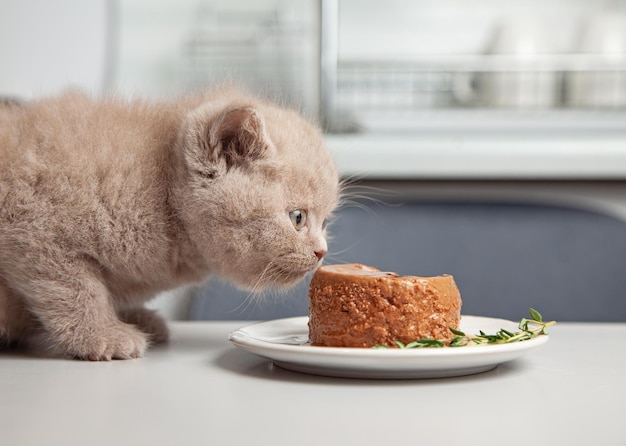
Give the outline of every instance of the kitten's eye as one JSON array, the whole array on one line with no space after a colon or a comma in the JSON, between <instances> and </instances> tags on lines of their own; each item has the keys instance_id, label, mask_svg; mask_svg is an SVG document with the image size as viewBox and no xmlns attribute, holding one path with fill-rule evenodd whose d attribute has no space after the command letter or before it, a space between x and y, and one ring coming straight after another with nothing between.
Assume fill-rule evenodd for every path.
<instances>
[{"instance_id":1,"label":"kitten's eye","mask_svg":"<svg viewBox=\"0 0 626 446\"><path fill-rule=\"evenodd\" d=\"M296 230L300 230L305 226L306 220L306 211L302 210L294 210L290 212L289 211L289 216L293 225Z\"/></svg>"}]
</instances>

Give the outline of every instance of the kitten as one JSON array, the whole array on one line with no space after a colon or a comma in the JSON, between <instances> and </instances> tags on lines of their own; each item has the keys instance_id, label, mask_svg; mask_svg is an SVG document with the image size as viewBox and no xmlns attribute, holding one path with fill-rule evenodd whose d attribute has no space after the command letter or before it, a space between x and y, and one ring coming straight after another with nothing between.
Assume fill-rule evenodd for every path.
<instances>
[{"instance_id":1,"label":"kitten","mask_svg":"<svg viewBox=\"0 0 626 446\"><path fill-rule=\"evenodd\" d=\"M126 102L113 99L97 101L76 93L30 103L0 107L0 344L18 342L36 336L66 356L92 360L105 360L141 357L149 344L167 340L167 326L161 317L143 307L143 303L158 292L215 275L251 290L292 285L319 266L327 250L324 223L338 203L339 188L338 175L318 129L297 114L230 88L167 103Z\"/></svg>"}]
</instances>

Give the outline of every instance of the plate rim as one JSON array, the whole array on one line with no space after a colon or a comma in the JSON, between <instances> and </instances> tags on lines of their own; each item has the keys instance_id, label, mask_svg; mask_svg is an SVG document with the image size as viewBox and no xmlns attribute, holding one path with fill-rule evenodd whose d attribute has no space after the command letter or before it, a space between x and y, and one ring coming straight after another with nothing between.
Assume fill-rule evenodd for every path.
<instances>
[{"instance_id":1,"label":"plate rim","mask_svg":"<svg viewBox=\"0 0 626 446\"><path fill-rule=\"evenodd\" d=\"M308 334L307 325L308 316L292 317L251 323L231 332L228 339L237 347L270 361L279 368L312 375L332 377L362 379L416 379L447 378L471 375L495 369L498 365L515 360L548 341L549 336L543 335L525 341L507 344L461 347L457 348L385 349L313 346L309 344L292 344L268 341L251 336L246 330L260 325L287 324L287 334L281 331L277 339L291 336L290 330L297 330L294 336L302 336L304 331ZM476 324L485 319L493 324L519 324L510 320L478 316L462 315L466 319L473 319ZM477 326L471 330L481 330Z\"/></svg>"},{"instance_id":2,"label":"plate rim","mask_svg":"<svg viewBox=\"0 0 626 446\"><path fill-rule=\"evenodd\" d=\"M485 355L501 353L503 349L505 352L521 351L535 347L545 343L550 339L548 334L536 337L525 341L506 344L487 345L452 348L432 348L402 349L396 348L382 349L350 347L315 346L308 344L290 344L270 342L253 336L244 330L258 326L289 322L296 323L300 322L304 323L308 322L309 316L295 316L251 323L241 327L231 332L228 337L229 341L235 345L244 348L263 349L304 354L331 356L369 357L373 355L398 357L407 356L425 357L430 356L437 357L442 356ZM462 315L461 318L484 319L494 322L518 325L518 322L505 319L470 315Z\"/></svg>"}]
</instances>

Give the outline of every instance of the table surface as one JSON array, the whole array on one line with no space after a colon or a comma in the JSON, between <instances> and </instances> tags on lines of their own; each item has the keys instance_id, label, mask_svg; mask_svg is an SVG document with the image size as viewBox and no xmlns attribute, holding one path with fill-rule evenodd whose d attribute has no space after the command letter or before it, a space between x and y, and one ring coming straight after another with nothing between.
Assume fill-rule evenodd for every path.
<instances>
[{"instance_id":1,"label":"table surface","mask_svg":"<svg viewBox=\"0 0 626 446\"><path fill-rule=\"evenodd\" d=\"M626 324L559 323L551 329L549 342L522 358L501 365L491 371L467 377L419 380L362 380L315 376L279 369L269 361L232 346L226 336L248 322L172 322L172 339L168 345L151 349L143 359L95 363L46 357L28 351L0 352L0 445L31 445L255 445L401 445L405 444L456 445L526 444L557 445L569 444L626 445L625 409L626 393Z\"/></svg>"}]
</instances>

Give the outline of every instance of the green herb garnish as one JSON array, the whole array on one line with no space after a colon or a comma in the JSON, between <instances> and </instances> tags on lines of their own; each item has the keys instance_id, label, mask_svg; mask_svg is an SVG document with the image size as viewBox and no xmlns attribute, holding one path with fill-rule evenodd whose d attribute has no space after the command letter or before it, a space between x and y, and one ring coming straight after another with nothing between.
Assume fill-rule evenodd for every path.
<instances>
[{"instance_id":1,"label":"green herb garnish","mask_svg":"<svg viewBox=\"0 0 626 446\"><path fill-rule=\"evenodd\" d=\"M542 316L537 310L530 308L530 317L521 319L518 326L520 331L515 332L511 332L502 328L494 334L486 334L481 330L479 334L473 336L467 335L463 332L457 329L449 328L454 336L449 340L440 340L424 338L405 344L399 341L394 341L394 343L399 349L428 348L461 347L475 345L504 344L528 340L541 335L546 335L548 326L555 325L556 321L544 322ZM391 348L390 346L382 344L373 346L372 348L379 349Z\"/></svg>"}]
</instances>

